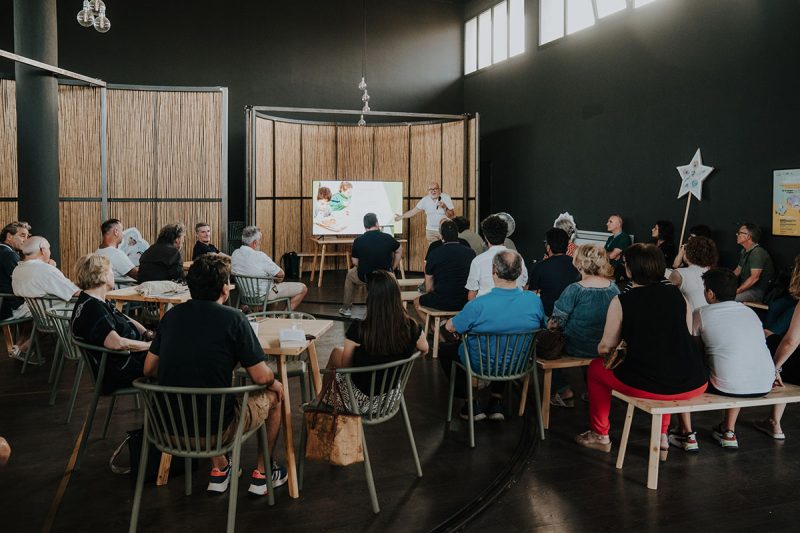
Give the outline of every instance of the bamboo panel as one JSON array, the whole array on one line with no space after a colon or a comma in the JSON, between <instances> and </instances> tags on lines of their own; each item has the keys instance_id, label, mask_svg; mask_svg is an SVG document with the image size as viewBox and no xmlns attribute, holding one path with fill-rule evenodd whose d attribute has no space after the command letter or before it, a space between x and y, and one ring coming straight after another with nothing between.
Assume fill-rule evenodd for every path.
<instances>
[{"instance_id":1,"label":"bamboo panel","mask_svg":"<svg viewBox=\"0 0 800 533\"><path fill-rule=\"evenodd\" d=\"M461 121L442 124L442 190L453 197L464 195L464 125Z\"/></svg>"},{"instance_id":2,"label":"bamboo panel","mask_svg":"<svg viewBox=\"0 0 800 533\"><path fill-rule=\"evenodd\" d=\"M59 267L67 277L74 280L77 261L80 257L95 250L100 242L99 225L101 210L101 202L60 202L59 206L60 222L60 243L61 263Z\"/></svg>"},{"instance_id":3,"label":"bamboo panel","mask_svg":"<svg viewBox=\"0 0 800 533\"><path fill-rule=\"evenodd\" d=\"M426 218L423 213L409 219L409 228L408 232L409 246L409 260L406 264L409 271L422 272L424 268L424 258L427 251L428 245L426 238Z\"/></svg>"},{"instance_id":4,"label":"bamboo panel","mask_svg":"<svg viewBox=\"0 0 800 533\"><path fill-rule=\"evenodd\" d=\"M18 205L16 201L0 201L0 226L3 226L9 222L17 220L18 212Z\"/></svg>"},{"instance_id":5,"label":"bamboo panel","mask_svg":"<svg viewBox=\"0 0 800 533\"><path fill-rule=\"evenodd\" d=\"M205 222L209 224L212 230L212 235L220 236L221 222L221 202L165 202L156 204L156 225L159 230L166 224L183 223L186 228L186 237L181 252L184 261L191 260L192 252L195 243L194 232L194 225L198 222ZM220 242L216 242L218 248L222 246Z\"/></svg>"},{"instance_id":6,"label":"bamboo panel","mask_svg":"<svg viewBox=\"0 0 800 533\"><path fill-rule=\"evenodd\" d=\"M468 200L468 210L469 210L467 218L471 229L477 232L478 224L478 214L477 209L476 200Z\"/></svg>"},{"instance_id":7,"label":"bamboo panel","mask_svg":"<svg viewBox=\"0 0 800 533\"><path fill-rule=\"evenodd\" d=\"M273 231L273 221L274 201L271 199L267 200L257 200L255 218L254 224L261 229L262 235L261 250L270 256L274 256L273 242L274 244Z\"/></svg>"},{"instance_id":8,"label":"bamboo panel","mask_svg":"<svg viewBox=\"0 0 800 533\"><path fill-rule=\"evenodd\" d=\"M310 197L312 190L312 182L320 180L336 180L336 126L327 126L302 125L302 181L301 196Z\"/></svg>"},{"instance_id":9,"label":"bamboo panel","mask_svg":"<svg viewBox=\"0 0 800 533\"><path fill-rule=\"evenodd\" d=\"M474 118L469 120L468 149L468 170L469 192L469 197L474 198L478 195L476 193L477 179L477 169L476 165L477 161L477 140L476 136L477 132L477 122Z\"/></svg>"},{"instance_id":10,"label":"bamboo panel","mask_svg":"<svg viewBox=\"0 0 800 533\"><path fill-rule=\"evenodd\" d=\"M432 182L441 182L441 154L442 147L441 140L441 124L411 126L410 140L411 146L410 183L410 196L424 196L427 192L428 184Z\"/></svg>"},{"instance_id":11,"label":"bamboo panel","mask_svg":"<svg viewBox=\"0 0 800 533\"><path fill-rule=\"evenodd\" d=\"M373 179L373 130L376 128L352 126L338 126L337 131L337 139L338 179L361 181Z\"/></svg>"},{"instance_id":12,"label":"bamboo panel","mask_svg":"<svg viewBox=\"0 0 800 533\"><path fill-rule=\"evenodd\" d=\"M404 194L408 195L409 128L405 126L374 127L374 150L375 156L374 179L381 181L404 181Z\"/></svg>"},{"instance_id":13,"label":"bamboo panel","mask_svg":"<svg viewBox=\"0 0 800 533\"><path fill-rule=\"evenodd\" d=\"M301 147L302 126L298 124L275 122L275 197L290 196L296 197L300 195Z\"/></svg>"},{"instance_id":14,"label":"bamboo panel","mask_svg":"<svg viewBox=\"0 0 800 533\"><path fill-rule=\"evenodd\" d=\"M218 92L158 92L158 99L156 123L158 139L157 148L156 175L158 196L162 198L217 198L221 196L221 178L220 157L221 143L221 115L222 95Z\"/></svg>"},{"instance_id":15,"label":"bamboo panel","mask_svg":"<svg viewBox=\"0 0 800 533\"><path fill-rule=\"evenodd\" d=\"M152 198L156 196L155 182L156 132L155 116L157 100L157 92L114 89L107 89L107 105L108 193L111 198Z\"/></svg>"},{"instance_id":16,"label":"bamboo panel","mask_svg":"<svg viewBox=\"0 0 800 533\"><path fill-rule=\"evenodd\" d=\"M118 218L126 228L131 227L137 228L140 232L144 240L151 244L155 242L158 231L156 215L156 202L112 202L109 203L109 214L110 218Z\"/></svg>"},{"instance_id":17,"label":"bamboo panel","mask_svg":"<svg viewBox=\"0 0 800 533\"><path fill-rule=\"evenodd\" d=\"M59 194L63 197L99 197L101 193L101 133L100 128L101 114L100 89L92 87L61 85L58 88L58 110Z\"/></svg>"},{"instance_id":18,"label":"bamboo panel","mask_svg":"<svg viewBox=\"0 0 800 533\"><path fill-rule=\"evenodd\" d=\"M302 248L301 233L298 229L299 223L301 204L301 200L276 200L275 205L275 254L272 259L278 264L282 255L287 252L292 251L299 252Z\"/></svg>"},{"instance_id":19,"label":"bamboo panel","mask_svg":"<svg viewBox=\"0 0 800 533\"><path fill-rule=\"evenodd\" d=\"M453 200L455 216L459 216L464 214L464 203L463 199L458 198L453 198Z\"/></svg>"},{"instance_id":20,"label":"bamboo panel","mask_svg":"<svg viewBox=\"0 0 800 533\"><path fill-rule=\"evenodd\" d=\"M16 197L18 193L17 144L16 92L15 81L0 79L0 197ZM13 210L16 218L16 204ZM7 217L2 220L14 220Z\"/></svg>"},{"instance_id":21,"label":"bamboo panel","mask_svg":"<svg viewBox=\"0 0 800 533\"><path fill-rule=\"evenodd\" d=\"M310 240L314 238L313 231L313 207L315 203L312 199L302 199L302 222L300 247L295 251L312 253L315 248L315 244Z\"/></svg>"},{"instance_id":22,"label":"bamboo panel","mask_svg":"<svg viewBox=\"0 0 800 533\"><path fill-rule=\"evenodd\" d=\"M256 117L256 158L255 181L255 193L257 197L269 197L273 196L273 139L274 121Z\"/></svg>"}]
</instances>

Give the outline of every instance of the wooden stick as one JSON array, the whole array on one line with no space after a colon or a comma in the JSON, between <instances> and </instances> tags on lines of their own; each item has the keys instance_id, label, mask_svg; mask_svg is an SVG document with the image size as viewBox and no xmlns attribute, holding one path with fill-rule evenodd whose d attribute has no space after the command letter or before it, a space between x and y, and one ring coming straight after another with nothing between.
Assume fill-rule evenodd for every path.
<instances>
[{"instance_id":1,"label":"wooden stick","mask_svg":"<svg viewBox=\"0 0 800 533\"><path fill-rule=\"evenodd\" d=\"M688 216L692 195L691 193L687 193L687 201L682 227L679 241L679 245L683 244L684 235L686 227Z\"/></svg>"}]
</instances>

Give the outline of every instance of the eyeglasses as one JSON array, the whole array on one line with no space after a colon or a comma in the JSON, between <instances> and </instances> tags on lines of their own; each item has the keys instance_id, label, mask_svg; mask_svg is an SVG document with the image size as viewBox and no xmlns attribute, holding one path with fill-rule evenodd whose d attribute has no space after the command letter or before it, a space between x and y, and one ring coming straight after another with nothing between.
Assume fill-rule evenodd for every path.
<instances>
[{"instance_id":1,"label":"eyeglasses","mask_svg":"<svg viewBox=\"0 0 800 533\"><path fill-rule=\"evenodd\" d=\"M428 191L436 191L440 190L439 186L434 188L428 188Z\"/></svg>"},{"instance_id":2,"label":"eyeglasses","mask_svg":"<svg viewBox=\"0 0 800 533\"><path fill-rule=\"evenodd\" d=\"M749 233L740 231L737 231L736 233L737 237L739 235L746 235L744 236L750 235Z\"/></svg>"}]
</instances>

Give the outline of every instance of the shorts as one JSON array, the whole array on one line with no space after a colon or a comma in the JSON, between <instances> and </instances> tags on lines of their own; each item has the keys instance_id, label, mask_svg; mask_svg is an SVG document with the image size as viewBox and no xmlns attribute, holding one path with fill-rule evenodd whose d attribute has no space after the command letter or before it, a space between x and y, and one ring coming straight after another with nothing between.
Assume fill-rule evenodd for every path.
<instances>
[{"instance_id":1,"label":"shorts","mask_svg":"<svg viewBox=\"0 0 800 533\"><path fill-rule=\"evenodd\" d=\"M280 298L290 298L298 295L302 293L305 287L304 283L296 282L284 282L273 285L273 289L270 290L267 300L270 301ZM276 293L274 289L278 289Z\"/></svg>"},{"instance_id":2,"label":"shorts","mask_svg":"<svg viewBox=\"0 0 800 533\"><path fill-rule=\"evenodd\" d=\"M258 427L262 422L266 421L272 409L278 402L276 393L271 390L263 389L250 394L243 414L244 420L242 433L244 434ZM236 404L234 421L228 426L223 434L223 443L229 443L234 439L237 427L238 416L242 405ZM276 411L275 416L279 416Z\"/></svg>"}]
</instances>

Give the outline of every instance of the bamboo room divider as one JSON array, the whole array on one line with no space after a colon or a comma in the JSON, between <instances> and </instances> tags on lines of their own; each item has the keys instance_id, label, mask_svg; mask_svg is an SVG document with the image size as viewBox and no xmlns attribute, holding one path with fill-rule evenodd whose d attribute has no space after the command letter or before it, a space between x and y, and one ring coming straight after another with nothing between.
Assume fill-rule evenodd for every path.
<instances>
[{"instance_id":1,"label":"bamboo room divider","mask_svg":"<svg viewBox=\"0 0 800 533\"><path fill-rule=\"evenodd\" d=\"M17 218L17 198L18 192L17 183L17 134L15 81L11 80L0 79L0 227Z\"/></svg>"},{"instance_id":2,"label":"bamboo room divider","mask_svg":"<svg viewBox=\"0 0 800 533\"><path fill-rule=\"evenodd\" d=\"M297 113L330 113L330 110L318 110L247 107L248 185L248 221L259 226L263 234L262 249L277 260L287 251L313 252L311 183L316 180L361 180L403 181L404 209L411 209L427 192L427 185L432 181L441 182L443 191L452 195L457 215L466 215L474 230L477 216L477 116L425 115L386 113L390 116L418 119L422 121L390 124L373 124L361 127L356 125L292 120L268 114L278 111ZM421 271L427 244L425 237L425 215L418 215L405 224L403 236L409 241L404 253L407 270Z\"/></svg>"}]
</instances>

